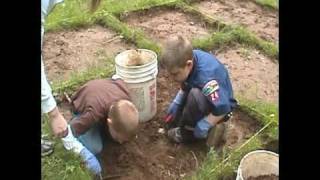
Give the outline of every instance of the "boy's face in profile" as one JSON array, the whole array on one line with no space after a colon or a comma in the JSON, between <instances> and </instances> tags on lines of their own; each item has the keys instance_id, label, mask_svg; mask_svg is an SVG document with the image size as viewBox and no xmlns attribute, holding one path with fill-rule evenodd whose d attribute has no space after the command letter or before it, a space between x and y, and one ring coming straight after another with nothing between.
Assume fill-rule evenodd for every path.
<instances>
[{"instance_id":1,"label":"boy's face in profile","mask_svg":"<svg viewBox=\"0 0 320 180\"><path fill-rule=\"evenodd\" d=\"M183 67L174 67L171 69L169 71L170 74L175 81L180 83L185 81L188 77L188 76L191 71L193 66L193 61L191 60L189 60L185 63L187 64Z\"/></svg>"}]
</instances>

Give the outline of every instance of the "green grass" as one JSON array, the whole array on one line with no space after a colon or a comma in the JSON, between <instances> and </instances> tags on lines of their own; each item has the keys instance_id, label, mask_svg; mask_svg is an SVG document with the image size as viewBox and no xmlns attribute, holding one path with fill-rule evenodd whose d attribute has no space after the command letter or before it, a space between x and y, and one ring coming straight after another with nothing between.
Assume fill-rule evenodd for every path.
<instances>
[{"instance_id":1,"label":"green grass","mask_svg":"<svg viewBox=\"0 0 320 180\"><path fill-rule=\"evenodd\" d=\"M139 29L132 28L118 20L116 17L111 14L107 12L102 11L97 15L97 19L99 19L98 23L102 25L110 28L117 32L119 32L126 40L135 44L138 48L142 48L149 49L155 51L158 55L160 52L160 47L153 41L145 36L143 31Z\"/></svg>"},{"instance_id":2,"label":"green grass","mask_svg":"<svg viewBox=\"0 0 320 180\"><path fill-rule=\"evenodd\" d=\"M47 138L55 142L54 148L54 152L50 156L46 156L41 158L41 173L42 179L51 180L91 180L93 175L83 166L80 156L76 155L71 151L67 151L63 146L61 140L56 139L51 136ZM48 121L48 117L45 115L42 130L44 134L51 134L49 128Z\"/></svg>"},{"instance_id":3,"label":"green grass","mask_svg":"<svg viewBox=\"0 0 320 180\"><path fill-rule=\"evenodd\" d=\"M266 149L269 142L274 140L278 140L278 107L274 104L261 102L257 102L245 99L244 97L237 97L238 101L239 101L240 109L258 121L263 127L259 130L251 137L245 142L237 148L233 149L224 149L222 160L215 151L210 151L206 160L200 168L196 172L192 177L186 179L199 180L217 180L223 177L232 177L234 180L235 173L242 158L246 154L252 151L260 149Z\"/></svg>"},{"instance_id":4,"label":"green grass","mask_svg":"<svg viewBox=\"0 0 320 180\"><path fill-rule=\"evenodd\" d=\"M85 27L94 24L94 20L92 17L93 14L89 13L89 5L87 0L68 0L63 3L58 4L48 16L46 20L45 29L47 31L51 31L67 29L73 29L81 27Z\"/></svg>"},{"instance_id":5,"label":"green grass","mask_svg":"<svg viewBox=\"0 0 320 180\"><path fill-rule=\"evenodd\" d=\"M255 0L256 3L262 5L262 6L266 6L266 7L278 10L278 0Z\"/></svg>"},{"instance_id":6,"label":"green grass","mask_svg":"<svg viewBox=\"0 0 320 180\"><path fill-rule=\"evenodd\" d=\"M257 37L254 33L250 32L247 28L237 25L226 24L226 23L220 20L214 18L208 15L203 13L196 8L182 2L176 2L176 6L181 9L185 12L189 13L198 17L210 25L216 32L210 35L206 38L194 39L192 43L194 47L199 48L206 50L212 50L213 48L217 49L232 45L237 43L243 45L249 46L260 50L269 57L278 59L278 47L272 42L267 41Z\"/></svg>"},{"instance_id":7,"label":"green grass","mask_svg":"<svg viewBox=\"0 0 320 180\"><path fill-rule=\"evenodd\" d=\"M91 25L95 24L96 20L95 18L95 14L103 12L108 12L116 15L127 12L132 11L143 9L147 9L151 7L164 5L174 3L180 0L122 0L120 1L116 0L112 0L102 1L99 7L95 13L89 13L89 0L69 0L62 3L58 4L55 8L49 15L46 21L45 27L46 31L52 31L66 29L74 29L82 27L87 27Z\"/></svg>"},{"instance_id":8,"label":"green grass","mask_svg":"<svg viewBox=\"0 0 320 180\"><path fill-rule=\"evenodd\" d=\"M237 97L238 102L239 100L240 107L242 110L248 113L252 113L250 115L259 119L263 125L264 125L271 121L278 123L278 108L276 104L263 102L261 101L257 101L249 100L243 97ZM259 113L260 117L257 117L258 115Z\"/></svg>"},{"instance_id":9,"label":"green grass","mask_svg":"<svg viewBox=\"0 0 320 180\"><path fill-rule=\"evenodd\" d=\"M165 5L173 3L180 1L181 0L120 0L122 1L114 0L109 0L107 1L103 1L101 10L102 9L105 10L116 15L123 13L140 10L147 9L151 8L152 7Z\"/></svg>"},{"instance_id":10,"label":"green grass","mask_svg":"<svg viewBox=\"0 0 320 180\"><path fill-rule=\"evenodd\" d=\"M193 176L185 178L187 179L194 180L216 180L220 179L224 177L234 177L236 171L241 160L243 156L252 151L256 150L261 149L262 145L261 139L260 139L259 135L252 137L252 139L249 139L245 145L241 146L238 147L238 149L228 150L225 149L222 158L218 156L218 155L215 151L211 149L207 156L207 158L202 165L195 173Z\"/></svg>"},{"instance_id":11,"label":"green grass","mask_svg":"<svg viewBox=\"0 0 320 180\"><path fill-rule=\"evenodd\" d=\"M227 26L227 24L220 20L214 18L206 14L201 12L197 7L190 6L190 5L184 2L176 2L175 5L178 9L179 8L186 13L188 13L199 18L203 21L207 23L210 27L218 30L226 26Z\"/></svg>"},{"instance_id":12,"label":"green grass","mask_svg":"<svg viewBox=\"0 0 320 180\"><path fill-rule=\"evenodd\" d=\"M110 77L115 71L114 65L114 61L111 59L106 59L106 64L103 66L94 66L89 68L85 71L77 73L73 73L69 79L70 80L62 81L54 81L52 85L52 90L54 94L60 94L64 92L69 93L73 92L74 91L80 86L90 80L94 79Z\"/></svg>"},{"instance_id":13,"label":"green grass","mask_svg":"<svg viewBox=\"0 0 320 180\"><path fill-rule=\"evenodd\" d=\"M239 26L237 26L231 27L227 26L222 29L212 34L206 38L197 39L193 40L192 44L196 48L200 48L206 50L218 49L221 48L234 45L238 43L239 44L244 45L255 48L261 51L266 55L272 58L274 58L278 59L278 47L271 42L266 41L259 38L254 35L244 28Z\"/></svg>"},{"instance_id":14,"label":"green grass","mask_svg":"<svg viewBox=\"0 0 320 180\"><path fill-rule=\"evenodd\" d=\"M84 27L99 23L111 28L116 31L122 34L127 40L136 44L138 48L147 48L159 53L160 49L158 45L145 36L142 30L132 28L118 20L112 13L117 14L137 10L146 9L155 6L164 5L175 6L186 12L197 16L206 22L215 27L218 31L207 38L203 39L197 39L193 41L194 47L212 51L212 48L218 48L231 45L230 44L238 43L251 46L260 50L267 55L273 58L278 58L278 47L271 42L266 41L259 38L245 28L238 26L230 26L203 13L181 1L177 0L144 0L134 1L130 0L124 1L103 1L96 13L92 14L88 13L88 4L86 0L71 0L66 2L63 4L59 4L49 16L47 20L46 27L47 31Z\"/></svg>"}]
</instances>

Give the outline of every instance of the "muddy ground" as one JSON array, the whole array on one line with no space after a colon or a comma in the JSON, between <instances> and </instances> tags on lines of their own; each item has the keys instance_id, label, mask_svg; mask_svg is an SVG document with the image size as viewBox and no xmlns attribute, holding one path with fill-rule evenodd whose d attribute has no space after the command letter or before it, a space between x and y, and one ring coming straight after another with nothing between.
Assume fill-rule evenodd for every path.
<instances>
[{"instance_id":1,"label":"muddy ground","mask_svg":"<svg viewBox=\"0 0 320 180\"><path fill-rule=\"evenodd\" d=\"M251 31L254 32L263 39L270 40L277 43L279 42L278 33L279 24L278 21L278 11L268 9L260 6L249 0L213 0L209 1L203 1L194 4L200 11L205 13L215 18L227 23L231 24L235 24L242 25L247 28Z\"/></svg>"},{"instance_id":2,"label":"muddy ground","mask_svg":"<svg viewBox=\"0 0 320 180\"><path fill-rule=\"evenodd\" d=\"M216 57L225 65L229 72L232 83L233 89L236 95L240 95L254 101L258 100L278 104L279 82L279 66L278 62L271 59L254 49L247 49L240 47L234 47L232 48L228 48L219 52L219 51L215 53Z\"/></svg>"},{"instance_id":3,"label":"muddy ground","mask_svg":"<svg viewBox=\"0 0 320 180\"><path fill-rule=\"evenodd\" d=\"M99 66L106 63L106 57L113 58L118 53L128 49L133 48L133 45L127 43L114 32L100 26L94 26L86 29L72 30L53 32L49 32L45 34L43 48L43 58L48 81L57 80L67 80L70 76L72 72L81 72L92 66Z\"/></svg>"}]
</instances>

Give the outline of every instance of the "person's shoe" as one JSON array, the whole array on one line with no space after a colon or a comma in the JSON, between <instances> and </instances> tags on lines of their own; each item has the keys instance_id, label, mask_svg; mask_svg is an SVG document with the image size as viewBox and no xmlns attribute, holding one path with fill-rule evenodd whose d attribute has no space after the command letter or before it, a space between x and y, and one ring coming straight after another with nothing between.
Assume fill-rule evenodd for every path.
<instances>
[{"instance_id":1,"label":"person's shoe","mask_svg":"<svg viewBox=\"0 0 320 180\"><path fill-rule=\"evenodd\" d=\"M52 152L53 154L53 143L47 140L45 140L41 139L41 155L42 157L50 155Z\"/></svg>"},{"instance_id":2,"label":"person's shoe","mask_svg":"<svg viewBox=\"0 0 320 180\"><path fill-rule=\"evenodd\" d=\"M177 143L181 143L182 141L181 131L180 127L175 127L177 128L173 128L169 130L168 131L168 138L172 141Z\"/></svg>"},{"instance_id":3,"label":"person's shoe","mask_svg":"<svg viewBox=\"0 0 320 180\"><path fill-rule=\"evenodd\" d=\"M223 143L225 139L224 137L226 126L224 122L217 124L212 128L210 130L207 139L207 145L210 147L218 148Z\"/></svg>"}]
</instances>

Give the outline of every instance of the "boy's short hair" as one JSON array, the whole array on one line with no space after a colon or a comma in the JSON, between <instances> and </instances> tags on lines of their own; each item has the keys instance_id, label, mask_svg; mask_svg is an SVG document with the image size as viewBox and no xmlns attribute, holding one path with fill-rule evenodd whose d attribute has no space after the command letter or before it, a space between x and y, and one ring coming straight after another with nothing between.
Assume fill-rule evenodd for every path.
<instances>
[{"instance_id":1,"label":"boy's short hair","mask_svg":"<svg viewBox=\"0 0 320 180\"><path fill-rule=\"evenodd\" d=\"M114 129L119 133L126 136L127 138L131 138L132 137L136 134L138 126L139 118L139 114L137 109L134 105L134 104L127 100L121 100L113 103L111 110L110 108L109 116L112 120Z\"/></svg>"},{"instance_id":2,"label":"boy's short hair","mask_svg":"<svg viewBox=\"0 0 320 180\"><path fill-rule=\"evenodd\" d=\"M185 66L187 60L192 60L193 56L193 51L192 53L193 48L190 42L186 39L179 35L171 37L166 41L162 55L161 61L165 68L169 69L169 70L175 67L181 68Z\"/></svg>"}]
</instances>

